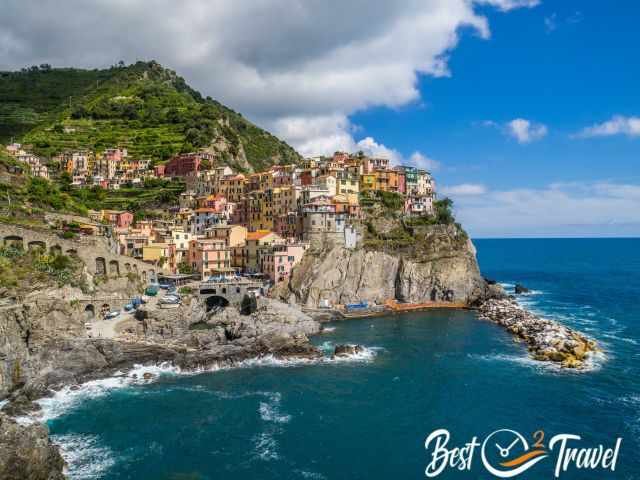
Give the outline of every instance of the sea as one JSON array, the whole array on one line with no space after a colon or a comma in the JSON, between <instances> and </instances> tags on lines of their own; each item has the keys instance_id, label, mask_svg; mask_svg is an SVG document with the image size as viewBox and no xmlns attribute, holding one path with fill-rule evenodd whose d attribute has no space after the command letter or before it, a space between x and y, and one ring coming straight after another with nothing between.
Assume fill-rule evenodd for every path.
<instances>
[{"instance_id":1,"label":"sea","mask_svg":"<svg viewBox=\"0 0 640 480\"><path fill-rule=\"evenodd\" d=\"M202 480L225 479L475 479L506 478L516 467L501 465L529 451L543 450L538 459L514 478L539 479L640 479L640 239L475 239L482 274L511 290L519 282L531 290L516 299L528 309L579 330L597 340L604 352L592 358L588 371L569 371L530 359L525 347L499 326L480 319L470 310L437 310L393 316L335 322L313 340L327 355L318 362L279 362L273 359L246 362L237 368L195 373L181 372L171 366L139 367L136 380L131 373L85 384L78 390L65 389L40 403L53 440L62 449L71 479ZM329 355L336 344L364 345L362 354L334 361ZM584 458L617 446L614 464L585 466ZM145 370L156 374L152 382L139 379ZM557 461L569 458L565 469ZM487 464L501 475L491 474Z\"/></svg>"}]
</instances>

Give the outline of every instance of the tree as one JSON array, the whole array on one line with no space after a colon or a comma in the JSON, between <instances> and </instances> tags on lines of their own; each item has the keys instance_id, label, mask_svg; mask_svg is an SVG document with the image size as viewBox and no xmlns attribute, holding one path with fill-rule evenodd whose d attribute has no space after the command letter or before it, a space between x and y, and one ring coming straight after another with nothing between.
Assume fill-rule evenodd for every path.
<instances>
[{"instance_id":1,"label":"tree","mask_svg":"<svg viewBox=\"0 0 640 480\"><path fill-rule=\"evenodd\" d=\"M60 175L59 181L60 183L60 187L61 191L65 192L69 192L73 189L71 189L72 182L72 178L69 172L67 171L63 171Z\"/></svg>"},{"instance_id":2,"label":"tree","mask_svg":"<svg viewBox=\"0 0 640 480\"><path fill-rule=\"evenodd\" d=\"M243 315L250 315L257 310L257 300L255 295L249 295L245 294L242 300L241 304L240 313Z\"/></svg>"},{"instance_id":3,"label":"tree","mask_svg":"<svg viewBox=\"0 0 640 480\"><path fill-rule=\"evenodd\" d=\"M191 265L185 262L180 262L177 267L178 273L183 274L191 274L193 273L193 269Z\"/></svg>"}]
</instances>

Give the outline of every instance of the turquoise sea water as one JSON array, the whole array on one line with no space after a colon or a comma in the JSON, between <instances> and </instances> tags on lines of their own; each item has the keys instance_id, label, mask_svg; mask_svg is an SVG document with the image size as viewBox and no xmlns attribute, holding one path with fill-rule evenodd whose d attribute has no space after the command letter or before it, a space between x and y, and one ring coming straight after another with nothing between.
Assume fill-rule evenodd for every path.
<instances>
[{"instance_id":1,"label":"turquoise sea water","mask_svg":"<svg viewBox=\"0 0 640 480\"><path fill-rule=\"evenodd\" d=\"M367 354L347 361L294 365L264 365L192 375L165 374L150 384L135 385L117 378L93 383L76 392L63 392L44 404L53 439L61 445L70 461L70 478L139 479L355 479L422 478L430 459L423 445L428 433L442 427L451 432L450 446L462 446L476 435L480 440L501 427L519 431L531 443L531 433L543 429L547 440L558 432L581 435L580 446L613 445L617 437L623 438L615 472L570 469L559 478L578 479L639 479L640 471L640 240L479 240L475 242L483 274L505 284L521 282L535 291L518 299L538 313L555 318L596 338L606 349L606 359L598 359L588 374L563 371L529 360L525 351L504 330L465 311L437 311L376 319L354 320L330 325L336 329L313 340L328 351L337 343L357 343L368 347ZM489 478L477 450L470 471L447 470L436 478ZM554 478L555 455L551 455L517 478Z\"/></svg>"}]
</instances>

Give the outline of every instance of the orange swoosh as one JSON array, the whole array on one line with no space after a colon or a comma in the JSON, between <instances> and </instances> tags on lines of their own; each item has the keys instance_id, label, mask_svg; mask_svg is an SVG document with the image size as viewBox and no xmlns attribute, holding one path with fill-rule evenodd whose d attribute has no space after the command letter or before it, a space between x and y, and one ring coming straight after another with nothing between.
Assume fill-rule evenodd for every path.
<instances>
[{"instance_id":1,"label":"orange swoosh","mask_svg":"<svg viewBox=\"0 0 640 480\"><path fill-rule=\"evenodd\" d=\"M536 450L527 453L513 460L499 464L504 467L510 467L517 466L525 462L530 459L547 453L543 450Z\"/></svg>"}]
</instances>

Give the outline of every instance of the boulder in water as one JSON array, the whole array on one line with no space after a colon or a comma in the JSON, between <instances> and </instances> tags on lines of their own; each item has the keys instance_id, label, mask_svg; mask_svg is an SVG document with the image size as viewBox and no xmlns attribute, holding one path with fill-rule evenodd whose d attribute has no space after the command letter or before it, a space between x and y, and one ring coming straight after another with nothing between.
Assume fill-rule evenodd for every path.
<instances>
[{"instance_id":1,"label":"boulder in water","mask_svg":"<svg viewBox=\"0 0 640 480\"><path fill-rule=\"evenodd\" d=\"M529 289L524 286L520 284L516 284L514 289L515 293L516 294L520 294L529 293L530 291Z\"/></svg>"},{"instance_id":2,"label":"boulder in water","mask_svg":"<svg viewBox=\"0 0 640 480\"><path fill-rule=\"evenodd\" d=\"M145 372L143 375L143 379L147 380L152 379L154 375L153 374L149 372Z\"/></svg>"},{"instance_id":3,"label":"boulder in water","mask_svg":"<svg viewBox=\"0 0 640 480\"><path fill-rule=\"evenodd\" d=\"M361 353L365 350L361 345L336 345L334 352L334 356L339 357L345 357Z\"/></svg>"}]
</instances>

